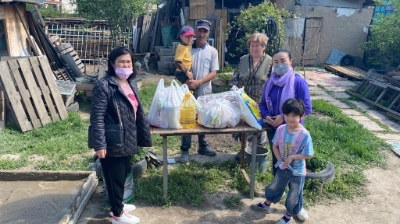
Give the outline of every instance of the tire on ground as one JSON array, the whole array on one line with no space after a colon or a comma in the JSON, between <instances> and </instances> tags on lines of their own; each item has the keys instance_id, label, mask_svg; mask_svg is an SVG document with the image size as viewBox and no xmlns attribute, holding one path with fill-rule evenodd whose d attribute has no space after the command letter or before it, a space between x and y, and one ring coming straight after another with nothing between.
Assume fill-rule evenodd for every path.
<instances>
[{"instance_id":1,"label":"tire on ground","mask_svg":"<svg viewBox=\"0 0 400 224\"><path fill-rule=\"evenodd\" d=\"M335 176L335 168L333 164L329 161L326 168L320 172L315 173L311 172L307 172L306 177L306 179L316 180L315 179L322 181L324 183L329 183L333 181Z\"/></svg>"}]
</instances>

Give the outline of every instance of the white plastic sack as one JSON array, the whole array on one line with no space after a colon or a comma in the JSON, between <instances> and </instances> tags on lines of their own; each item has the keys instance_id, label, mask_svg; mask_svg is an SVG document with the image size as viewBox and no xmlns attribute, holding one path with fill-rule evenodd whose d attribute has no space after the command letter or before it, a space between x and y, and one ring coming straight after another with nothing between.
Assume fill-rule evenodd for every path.
<instances>
[{"instance_id":1,"label":"white plastic sack","mask_svg":"<svg viewBox=\"0 0 400 224\"><path fill-rule=\"evenodd\" d=\"M202 96L199 96L197 100L198 100L198 103L202 106L208 102L212 101L213 100L224 99L228 101L232 104L238 108L240 108L239 99L238 94L234 91L228 91L220 93L206 95Z\"/></svg>"},{"instance_id":2,"label":"white plastic sack","mask_svg":"<svg viewBox=\"0 0 400 224\"><path fill-rule=\"evenodd\" d=\"M211 128L218 128L235 127L240 121L241 113L239 109L228 101L223 99L213 100L208 102L202 106L199 111L198 116L198 123L206 127Z\"/></svg>"},{"instance_id":3,"label":"white plastic sack","mask_svg":"<svg viewBox=\"0 0 400 224\"><path fill-rule=\"evenodd\" d=\"M257 103L252 99L244 92L244 88L240 88L240 89L235 90L238 96L240 104L240 107L241 115L245 121L248 125L257 129L260 130L262 129L262 119L261 112Z\"/></svg>"},{"instance_id":4,"label":"white plastic sack","mask_svg":"<svg viewBox=\"0 0 400 224\"><path fill-rule=\"evenodd\" d=\"M180 109L184 95L182 88L178 84L174 79L169 87L164 87L164 80L160 79L151 105L148 117L148 122L152 125L156 127L164 128L181 129L182 127L179 122Z\"/></svg>"}]
</instances>

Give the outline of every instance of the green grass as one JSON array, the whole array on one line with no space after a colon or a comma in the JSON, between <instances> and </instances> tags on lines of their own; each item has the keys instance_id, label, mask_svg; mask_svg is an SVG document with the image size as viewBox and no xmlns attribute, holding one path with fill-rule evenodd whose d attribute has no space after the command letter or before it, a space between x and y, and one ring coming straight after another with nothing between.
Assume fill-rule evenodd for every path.
<instances>
[{"instance_id":1,"label":"green grass","mask_svg":"<svg viewBox=\"0 0 400 224\"><path fill-rule=\"evenodd\" d=\"M233 209L234 208L241 208L243 205L242 198L238 196L233 195L233 196L226 197L223 201L227 208Z\"/></svg>"},{"instance_id":2,"label":"green grass","mask_svg":"<svg viewBox=\"0 0 400 224\"><path fill-rule=\"evenodd\" d=\"M87 130L88 122L81 119L77 113L69 113L69 117L65 120L51 123L43 127L22 134L17 128L8 126L4 131L0 133L0 155L8 154L13 155L18 155L19 159L0 159L0 169L17 169L29 165L33 165L36 170L86 170L88 166L88 162L92 156L87 153L91 151L87 148ZM34 155L40 156L42 159L38 161L30 161L29 158Z\"/></svg>"}]
</instances>

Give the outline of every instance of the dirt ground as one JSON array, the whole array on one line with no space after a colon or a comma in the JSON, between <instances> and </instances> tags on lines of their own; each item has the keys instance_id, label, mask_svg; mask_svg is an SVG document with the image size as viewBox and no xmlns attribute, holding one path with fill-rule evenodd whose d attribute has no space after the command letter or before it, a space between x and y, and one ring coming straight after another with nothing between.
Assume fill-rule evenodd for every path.
<instances>
[{"instance_id":1,"label":"dirt ground","mask_svg":"<svg viewBox=\"0 0 400 224\"><path fill-rule=\"evenodd\" d=\"M316 224L324 223L327 224L359 224L396 223L400 223L400 215L397 211L400 206L400 167L399 158L395 156L392 152L387 152L387 169L375 168L363 171L369 181L366 187L367 192L367 196L361 197L346 201L340 200L331 200L322 202L315 206L307 208L309 219L304 223ZM130 214L138 216L141 220L141 223L188 224L202 223L203 224L211 224L215 223L224 224L236 224L263 223L267 224L274 223L286 212L283 204L279 204L273 205L272 213L267 215L263 213L253 211L249 207L252 203L256 203L265 200L260 197L252 200L244 196L242 200L244 205L239 209L232 209L226 208L223 202L224 198L234 195L241 196L236 192L219 191L213 195L209 196L205 204L200 207L190 207L174 206L165 208L133 202L138 208ZM77 224L103 224L111 222L111 218L107 216L107 209L104 191L100 183L81 216ZM295 218L291 223L303 223Z\"/></svg>"},{"instance_id":2,"label":"dirt ground","mask_svg":"<svg viewBox=\"0 0 400 224\"><path fill-rule=\"evenodd\" d=\"M399 158L389 151L387 153L387 168L374 168L363 171L369 181L366 187L367 195L364 197L359 197L352 200L330 200L322 202L315 206L306 208L310 217L305 223L315 224L319 223L334 224L351 224L400 223L400 214L397 209L400 208L400 167ZM204 206L198 207L190 207L174 206L165 208L134 202L138 209L131 213L137 216L141 219L141 223L186 224L202 223L206 224L219 223L223 224L260 223L275 223L285 212L284 204L279 204L273 205L272 213L267 215L250 210L249 206L253 203L257 203L264 200L260 197L252 200L245 196L242 198L243 207L238 209L232 209L226 208L223 202L224 198L228 197L232 195L241 196L236 192L232 192L220 191L215 194L208 197ZM95 224L110 223L111 219L107 214L107 210L105 194L100 181L100 183L80 218L77 224ZM225 136L211 136L207 137L211 147L215 148L220 152L226 152L226 144L235 144L229 134ZM144 79L143 82L157 82L160 76L151 76ZM172 76L162 76L167 81L172 79ZM291 223L304 223L295 218ZM232 154L225 154L228 155L232 157Z\"/></svg>"}]
</instances>

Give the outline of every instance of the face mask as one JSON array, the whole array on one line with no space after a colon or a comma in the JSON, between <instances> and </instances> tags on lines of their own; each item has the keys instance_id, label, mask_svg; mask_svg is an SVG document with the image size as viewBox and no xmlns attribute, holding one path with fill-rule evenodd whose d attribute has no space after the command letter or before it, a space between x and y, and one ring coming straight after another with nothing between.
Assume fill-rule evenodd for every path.
<instances>
[{"instance_id":1,"label":"face mask","mask_svg":"<svg viewBox=\"0 0 400 224\"><path fill-rule=\"evenodd\" d=\"M124 68L116 67L115 70L116 75L120 78L124 80L128 79L129 77L133 72L132 68Z\"/></svg>"},{"instance_id":2,"label":"face mask","mask_svg":"<svg viewBox=\"0 0 400 224\"><path fill-rule=\"evenodd\" d=\"M285 74L288 70L288 65L286 64L279 64L274 66L273 67L273 71L279 76L281 76Z\"/></svg>"}]
</instances>

